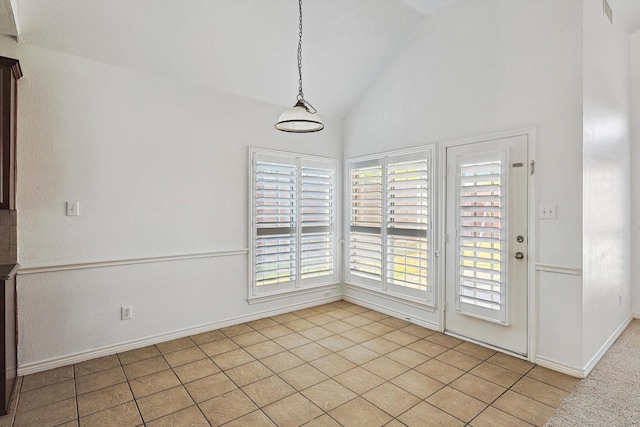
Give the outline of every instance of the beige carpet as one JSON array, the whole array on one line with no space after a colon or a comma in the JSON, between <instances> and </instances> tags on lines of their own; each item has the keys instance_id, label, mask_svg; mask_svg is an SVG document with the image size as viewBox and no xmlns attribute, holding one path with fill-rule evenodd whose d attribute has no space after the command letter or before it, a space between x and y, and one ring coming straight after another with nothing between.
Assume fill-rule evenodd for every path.
<instances>
[{"instance_id":1,"label":"beige carpet","mask_svg":"<svg viewBox=\"0 0 640 427\"><path fill-rule=\"evenodd\" d=\"M632 322L600 361L588 377L580 382L557 409L546 425L550 427L581 426L615 427L632 426L640 426L640 319L632 320Z\"/></svg>"}]
</instances>

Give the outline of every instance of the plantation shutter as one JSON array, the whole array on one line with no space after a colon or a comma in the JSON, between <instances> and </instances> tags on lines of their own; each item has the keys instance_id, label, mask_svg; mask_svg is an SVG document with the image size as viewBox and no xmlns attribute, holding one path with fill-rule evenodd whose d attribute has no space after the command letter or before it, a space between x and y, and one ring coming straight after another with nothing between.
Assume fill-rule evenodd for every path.
<instances>
[{"instance_id":1,"label":"plantation shutter","mask_svg":"<svg viewBox=\"0 0 640 427\"><path fill-rule=\"evenodd\" d=\"M297 207L297 170L295 159L273 156L263 155L258 157L255 163L255 256L255 287L269 287L273 289L283 289L290 283L296 281L297 260L296 249Z\"/></svg>"},{"instance_id":2,"label":"plantation shutter","mask_svg":"<svg viewBox=\"0 0 640 427\"><path fill-rule=\"evenodd\" d=\"M506 192L506 150L489 153L463 155L457 158L457 178L458 182L457 207L457 248L459 264L456 273L456 309L461 312L501 322L506 322L506 300L505 296L506 262L505 244Z\"/></svg>"},{"instance_id":3,"label":"plantation shutter","mask_svg":"<svg viewBox=\"0 0 640 427\"><path fill-rule=\"evenodd\" d=\"M293 290L307 286L316 286L336 283L337 277L336 236L336 183L337 163L331 159L251 149L250 154L252 170L251 191L252 224L250 273L252 278L250 297Z\"/></svg>"},{"instance_id":4,"label":"plantation shutter","mask_svg":"<svg viewBox=\"0 0 640 427\"><path fill-rule=\"evenodd\" d=\"M432 260L430 242L432 233L431 226L431 148L425 148L419 151L387 153L379 158L349 162L350 201L349 253L349 283L371 287L402 297L433 304L433 288L429 276Z\"/></svg>"},{"instance_id":5,"label":"plantation shutter","mask_svg":"<svg viewBox=\"0 0 640 427\"><path fill-rule=\"evenodd\" d=\"M382 286L382 221L383 211L382 207L383 191L383 160L374 160L351 164L350 171L350 245L349 268L352 281L378 287Z\"/></svg>"},{"instance_id":6,"label":"plantation shutter","mask_svg":"<svg viewBox=\"0 0 640 427\"><path fill-rule=\"evenodd\" d=\"M429 285L428 276L429 253L428 248L429 243L428 239L430 224L430 198L429 159L425 152L387 158L386 177L386 274L388 290L424 298Z\"/></svg>"},{"instance_id":7,"label":"plantation shutter","mask_svg":"<svg viewBox=\"0 0 640 427\"><path fill-rule=\"evenodd\" d=\"M301 279L306 284L326 280L326 276L333 277L335 272L335 244L334 240L335 216L335 169L332 164L310 161L301 161L301 239L300 248L301 270Z\"/></svg>"}]
</instances>

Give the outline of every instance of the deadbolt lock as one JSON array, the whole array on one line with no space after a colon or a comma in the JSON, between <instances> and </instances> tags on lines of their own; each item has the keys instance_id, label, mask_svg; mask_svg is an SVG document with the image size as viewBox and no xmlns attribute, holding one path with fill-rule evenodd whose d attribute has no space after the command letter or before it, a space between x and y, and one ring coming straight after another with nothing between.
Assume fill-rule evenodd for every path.
<instances>
[{"instance_id":1,"label":"deadbolt lock","mask_svg":"<svg viewBox=\"0 0 640 427\"><path fill-rule=\"evenodd\" d=\"M521 243L524 242L524 237L520 235L519 234L516 238L517 242Z\"/></svg>"}]
</instances>

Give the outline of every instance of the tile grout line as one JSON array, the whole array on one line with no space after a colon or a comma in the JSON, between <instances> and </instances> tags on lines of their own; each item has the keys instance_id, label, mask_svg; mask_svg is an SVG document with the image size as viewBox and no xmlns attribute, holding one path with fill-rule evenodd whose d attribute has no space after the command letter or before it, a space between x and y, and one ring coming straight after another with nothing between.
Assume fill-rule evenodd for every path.
<instances>
[{"instance_id":1,"label":"tile grout line","mask_svg":"<svg viewBox=\"0 0 640 427\"><path fill-rule=\"evenodd\" d=\"M318 369L311 365L309 361L302 359L305 363L279 373L274 372L273 370L267 367L276 377L285 383L295 391L295 393L284 397L268 404L264 406L265 407L272 405L287 398L296 394L300 394L304 398L308 400L313 405L317 408L323 413L311 420L324 416L325 414L332 419L334 418L329 415L329 413L321 408L314 402L308 399L302 392L314 386L315 384L311 385L303 389L299 390L291 384L284 379L280 377L280 373L290 371L288 370L294 369L301 366L307 365L315 369ZM283 351L275 354L263 357L262 359L278 354L287 353L291 354L296 357L300 358L290 351L290 350L294 348L300 347L307 344L302 344L302 345L290 348L290 349L283 347L284 349ZM261 408L249 395L248 397L258 408L261 412L275 424L277 425L276 420L274 420L264 411L262 406ZM314 324L314 326L312 327L300 330L293 330L292 334L296 334L304 336L299 333L307 329L311 329L314 327L321 327L321 325ZM275 340L281 337L277 337L272 339L268 338L269 341L278 344ZM310 343L317 343L317 341L311 340ZM337 335L335 332L329 331L333 335ZM258 380L250 384L244 385L246 386L262 380ZM264 365L259 359L254 359ZM328 380L324 380L316 384L318 384ZM238 388L244 393L241 387ZM306 320L304 317L300 319ZM328 379L332 379L332 377L328 377ZM282 325L286 327L285 324L280 324ZM336 354L333 351L332 354ZM311 315L307 317L312 317ZM290 333L286 335L291 335ZM313 360L318 360L317 358ZM237 419L242 417L238 417ZM332 350L327 349L330 351ZM285 322L288 323L290 322ZM314 322L309 322L312 323ZM243 365L238 365L241 366Z\"/></svg>"},{"instance_id":2,"label":"tile grout line","mask_svg":"<svg viewBox=\"0 0 640 427\"><path fill-rule=\"evenodd\" d=\"M374 376L380 378L378 374L368 368L364 367L365 364L383 358L390 360L401 365L405 368L401 373L394 375L388 379L382 378L383 382L375 387L362 393L355 392L355 397L331 409L332 410L336 409L348 403L357 398L361 398L368 402L391 417L391 419L400 422L398 418L410 411L417 406L424 402L429 403L426 399L447 387L479 401L485 405L484 409L467 422L461 420L465 425L469 425L478 417L490 407L498 411L514 416L499 409L494 406L495 402L510 391L524 398L529 399L539 404L545 405L551 408L555 408L555 406L549 405L533 397L527 396L519 393L512 389L525 377L550 387L557 389L566 393L566 390L560 388L541 379L530 377L527 375L535 369L537 365L530 366L524 374L490 360L499 353L495 353L485 358L475 356L456 349L461 345L466 344L465 340L452 346L442 344L436 341L432 341L428 338L440 333L435 331L425 336L402 330L414 325L401 319L393 320L396 318L381 314L374 316L376 320L366 316L363 314L370 313L377 313L373 310L362 311L358 308L358 312L354 312L341 307L335 307L331 303L321 306L326 308L322 311L309 308L297 311L305 317L295 314L296 312L286 313L297 318L293 319L287 316L286 320L279 321L270 317L266 318L277 324L262 327L259 329L249 324L256 321L248 322L217 330L225 337L198 344L189 336L180 339L188 338L193 346L203 352L207 357L176 366L172 366L166 356L169 354L188 349L190 346L165 353L159 349L158 345L153 345L156 351L162 356L162 360L167 364L168 368L178 380L180 385L186 391L193 403L198 409L201 415L206 418L199 405L202 403L231 392L224 393L201 402L197 403L191 394L186 388L186 384L177 375L175 370L177 367L196 362L200 360L210 360L216 368L248 399L255 404L259 411L269 419L273 421L257 403L226 373L230 370L241 367L249 363L258 362L268 370L271 374L267 378L275 376L294 390L293 393L264 406L265 408L289 397L298 394L311 402L311 403L323 413L308 421L327 415L331 419L337 421L326 411L310 400L303 393L304 391L326 381L332 380L351 392L354 392L335 378L341 375L350 372L358 368L362 369ZM415 394L415 392L404 388L393 383L393 380L409 372L414 371L426 376L439 382L439 380L415 370L415 368L432 360L435 360L446 365L462 371L461 375L446 383L439 389L423 398ZM330 375L320 370L327 378L309 386L299 390L279 375L301 366L308 366L314 369L318 369L311 363L331 355L340 357L355 365L342 372L334 375ZM395 417L364 397L364 394L385 384L392 385L409 394L417 398L417 402ZM453 382L467 374L505 389L489 403L483 402L468 393L451 386ZM518 378L509 387L505 387L495 382L471 373L472 370L484 363L517 374ZM404 344L391 340L389 340L399 347L382 354L377 351L363 345L368 342L378 338L385 339L384 335L398 331L411 335L415 339ZM239 349L244 351L251 356L252 360L227 369L223 369L215 362L214 357L226 354ZM304 363L287 369L280 372L276 372L268 366L263 363L264 359L281 354L287 354L303 361ZM297 356L292 350L309 344L313 344L318 345L327 350L329 354L308 361ZM479 363L467 369L451 364L451 360L442 360L438 359L439 356L451 351L451 349L467 357L477 359ZM363 347L377 354L376 357L363 363L357 363L339 353L357 346ZM414 366L408 365L393 358L387 356L392 353L403 349L418 353L427 359ZM201 345L212 343L222 339L229 339L238 348L211 356L202 349ZM283 349L281 351L258 358L246 350L248 347L268 342L277 345ZM411 344L416 343L422 341L427 341L432 344L444 347L445 350L433 356L408 348ZM294 334L303 337L310 342L290 347L282 346L276 340L283 337ZM256 332L266 340L255 343L241 345L232 338ZM138 399L134 396L132 385L124 370L124 366L118 352L115 355L118 361L118 367L123 370L124 378L131 393L139 415L143 422L142 413L138 404ZM79 396L77 386L76 364L73 364L72 371L74 392L76 421L80 423L79 406ZM275 327L280 326L288 329L290 332L283 335L274 336L274 338L270 338L261 331L270 327ZM345 347L337 346L332 346L335 350L319 343L323 340L336 337L351 343ZM312 339L302 333L313 328L319 328L330 334L330 335L316 339ZM348 338L343 335L355 331L362 331L373 335L369 339L362 341L358 339L354 340ZM391 328L391 331L385 332L371 332L363 327L377 323L385 326ZM357 325L344 321L355 316L360 316L368 320L369 322ZM17 392L15 405L16 409L11 425L13 426L17 417L17 407L22 393L23 383L21 382L19 391ZM237 326L245 326L250 329L244 332L231 335L226 335L230 330ZM322 322L321 324L315 323L307 319L321 315L330 317L334 320L328 321L324 321L327 319L315 319ZM293 329L285 325L289 323L301 321L308 322L311 326L307 326L304 322ZM325 326L337 322L341 322L350 327L345 329L337 324L331 329L326 328ZM334 317L326 313L342 310L350 315L341 312L340 317ZM160 419L185 409L181 408L178 410L164 415L156 419ZM224 422L226 423L232 422L254 411L248 413ZM436 406L435 407L459 420L455 415L449 413L443 409ZM260 379L244 385L245 387L262 380ZM161 390L149 395L150 396L167 390ZM516 415L515 417L525 422L529 422ZM139 362L150 359L146 358L135 362ZM39 387L35 389L55 384L54 383ZM399 321L405 323L398 326ZM356 307L354 304L348 308ZM149 375L157 374L159 372L155 372ZM104 369L95 373L108 370ZM105 386L97 390L109 387ZM388 319L390 322L383 322ZM300 329L299 326L306 326ZM333 309L328 309L329 305ZM312 314L314 310L317 314ZM222 331L227 328L227 332ZM327 344L331 344L328 340Z\"/></svg>"},{"instance_id":3,"label":"tile grout line","mask_svg":"<svg viewBox=\"0 0 640 427\"><path fill-rule=\"evenodd\" d=\"M74 381L74 397L76 405L74 406L76 406L75 411L76 409L76 420L79 427L80 425L79 402L78 398L79 394L78 392L77 385L76 364L73 364L72 369ZM118 360L120 363L119 359Z\"/></svg>"},{"instance_id":4,"label":"tile grout line","mask_svg":"<svg viewBox=\"0 0 640 427\"><path fill-rule=\"evenodd\" d=\"M135 394L131 385L131 380L135 380L136 378L129 379L124 369L124 365L122 365L122 362L118 354L118 360L120 361L126 381L131 393L139 415L142 421L144 426L146 426L147 422L144 417L141 409L138 402L138 399ZM158 351L165 361L170 368L172 367L168 363L164 357L164 355L154 343L153 347ZM148 360L147 358L142 360ZM131 362L134 363L136 362ZM154 374L149 374L152 375Z\"/></svg>"},{"instance_id":5,"label":"tile grout line","mask_svg":"<svg viewBox=\"0 0 640 427\"><path fill-rule=\"evenodd\" d=\"M261 379L255 381L247 384L246 383L244 387L274 376L275 376L279 379L284 382L296 392L286 396L282 398L275 401L271 402L263 407L262 407L250 396L231 378L227 374L227 376L249 400L251 400L258 409L256 409L263 414L272 422L277 426L277 422L268 415L263 409L267 407L285 399L289 397L299 393L301 394L301 390L298 390L290 384L284 379L280 377L279 373L274 372L272 369L262 363L259 359L252 355L253 358L264 366L273 374L268 377ZM283 347L284 351L268 356L263 357L263 359L277 354L281 354L286 352L290 353L289 349ZM274 340L281 337L278 337L273 339L269 338L262 334L261 335L268 339L262 342L272 342L277 344ZM239 419L248 414L245 414L238 417L233 420L229 420L223 424L226 424ZM317 406L314 402L310 401L313 405L317 407L325 414L326 412ZM248 362L241 365L235 366L238 367L243 366L252 362ZM300 331L291 330L295 333L299 334ZM260 331L254 329L256 332L260 333ZM288 336L292 334L287 334ZM230 336L229 338L233 340ZM244 348L243 346L239 348ZM302 364L298 366L303 366ZM292 354L295 356L295 354L291 353ZM256 411L252 411L251 413ZM295 368L290 369L296 369ZM285 324L280 324L283 325ZM285 372L287 371L282 371Z\"/></svg>"},{"instance_id":6,"label":"tile grout line","mask_svg":"<svg viewBox=\"0 0 640 427\"><path fill-rule=\"evenodd\" d=\"M506 393L509 390L523 378L525 377L527 373L531 371L534 367L534 366L530 368L523 374L493 363L488 360L496 354L495 352L494 355L490 356L487 358L483 360L484 359L477 358L480 362L469 369L463 370L464 373L467 374L475 376L470 371L477 366L483 363L484 362L486 362L498 367L509 370L509 371L514 372L520 376L510 387L505 389L499 396L494 399L489 403L479 401L486 405L485 406L481 412L479 413L473 418L467 422L464 421L457 417L453 414L448 413L450 415L457 419L466 424L470 423L478 416L487 409L487 408L492 407L493 403L499 399L499 397ZM409 391L402 389L421 400L420 401L413 405L405 411L397 416L398 417L393 417L392 414L389 414L394 419L396 419L401 416L405 413L409 411L416 406L423 402L430 403L425 401L429 396L428 396L423 399L422 399ZM386 354L388 354L398 350L402 348L405 348L412 351L416 351L407 347L411 344L427 338L428 336L435 335L433 334L427 335L426 337L422 337L406 332L404 332L419 338L416 340L411 342L404 345L401 345L401 347ZM454 350L459 352L467 356L471 357L475 357L459 351L455 349L460 345L464 344L464 342L460 343L455 346L451 347L445 346L447 350L439 354L444 354L448 352L449 351ZM434 359L453 367L457 369L460 369L460 367L449 364L447 361L444 361L436 358L439 356L437 355L433 357L428 357L430 358L426 361L431 360L433 360ZM393 384L391 381L409 371L404 371L406 372L401 373L394 377L386 381L386 383L390 383ZM464 394L473 399L478 400L478 399L473 396L470 395L461 390L460 390L453 388L456 390ZM448 387L454 388L450 385L456 380L454 379L443 387L443 388ZM403 364L404 366L408 367L410 371L415 369L415 366L413 368ZM441 345L443 345L436 342L430 341L432 340L426 340L435 344ZM404 328L396 328L395 331L400 331ZM354 346L349 346L351 347L346 347L345 349L353 347ZM434 394L438 392L438 391L434 392L430 396ZM378 337L383 337L382 335L378 335ZM482 378L480 378L486 381L489 381ZM516 394L518 392L512 391ZM388 412L387 412L383 410L384 412L388 414ZM357 342L356 345L360 345ZM458 378L462 377L464 374L459 377ZM362 395L359 395L365 399ZM422 354L426 357L427 355ZM396 344L400 344L398 343L396 342ZM375 360L377 359L373 359L371 360ZM374 375L376 374L372 372ZM540 402L538 403L542 403L544 402ZM495 384L498 385L499 387L499 384ZM496 409L498 408L493 407ZM385 319L380 319L383 320ZM335 351L334 354L336 353ZM384 355L380 356L381 357ZM351 368L354 369L356 368ZM476 377L479 378L481 377ZM383 408L378 408L381 409Z\"/></svg>"},{"instance_id":7,"label":"tile grout line","mask_svg":"<svg viewBox=\"0 0 640 427\"><path fill-rule=\"evenodd\" d=\"M156 347L158 351L169 368L169 370L173 373L180 383L180 387L184 388L185 391L192 401L194 405L209 425L212 426L208 419L202 411L199 405L186 387L186 385L180 378L175 371L174 366L166 359L165 355L166 354ZM162 415L162 416L150 421L151 422L158 420L181 411L190 407L189 405L187 408L182 408L170 413ZM177 388L178 386L167 389L158 391L143 397L146 397L161 393L172 388ZM179 339L188 338L195 346L202 351L197 343L189 336ZM176 350L175 351L166 353L167 354L173 353L190 348L188 347ZM220 368L207 354L207 356L218 369ZM142 420L146 426L147 421L142 417L142 414L140 410ZM134 399L137 405L137 399L134 394ZM222 370L219 372L223 372ZM133 395L133 389L132 392Z\"/></svg>"},{"instance_id":8,"label":"tile grout line","mask_svg":"<svg viewBox=\"0 0 640 427\"><path fill-rule=\"evenodd\" d=\"M17 416L17 410L19 402L19 400L21 396L21 391L23 382L23 378L19 380L19 388L14 386L14 390L13 391L15 394L15 407L14 412L15 413L11 414L12 419L11 417L10 427L13 427L15 423ZM17 376L15 381L18 381L18 380Z\"/></svg>"},{"instance_id":9,"label":"tile grout line","mask_svg":"<svg viewBox=\"0 0 640 427\"><path fill-rule=\"evenodd\" d=\"M259 411L263 414L270 420L272 420L253 399L228 375L226 374L225 370L220 367L216 363L213 359L213 357L207 355L212 361L220 370L220 373L223 373L237 388L245 396L255 405L257 409L248 413L227 421L222 425L227 424L237 420L249 414L254 412ZM217 396L215 396L200 403L206 402L216 398L217 397L225 395L233 391L233 390ZM221 331L227 338L232 340L236 345L238 345L232 338L227 335L222 331ZM247 362L247 363L236 366L230 369L246 365L253 362ZM256 329L249 325L247 326L251 327L256 333L260 331L254 330ZM268 370L273 373L273 371L267 367ZM249 384L252 384L261 380L256 381ZM229 353L228 352L219 354L217 355ZM268 340L270 338L264 337ZM244 347L239 346L240 349ZM211 342L219 341L215 340ZM255 360L257 361L259 360L254 358ZM238 336L243 334L239 334ZM264 336L263 334L260 335ZM262 341L265 342L267 341ZM200 404L195 404L198 405Z\"/></svg>"}]
</instances>

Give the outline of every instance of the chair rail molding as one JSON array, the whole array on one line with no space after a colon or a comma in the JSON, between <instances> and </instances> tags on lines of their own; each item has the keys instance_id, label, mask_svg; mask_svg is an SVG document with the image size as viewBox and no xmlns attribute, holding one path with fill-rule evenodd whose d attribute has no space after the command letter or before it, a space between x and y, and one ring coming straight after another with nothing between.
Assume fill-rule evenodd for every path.
<instances>
[{"instance_id":1,"label":"chair rail molding","mask_svg":"<svg viewBox=\"0 0 640 427\"><path fill-rule=\"evenodd\" d=\"M166 262L196 259L220 257L239 256L244 256L248 255L248 247L243 249L209 252L150 257L135 258L103 261L91 261L63 264L37 265L26 265L19 268L17 275L23 275L63 271L77 270L99 268L127 265Z\"/></svg>"}]
</instances>

